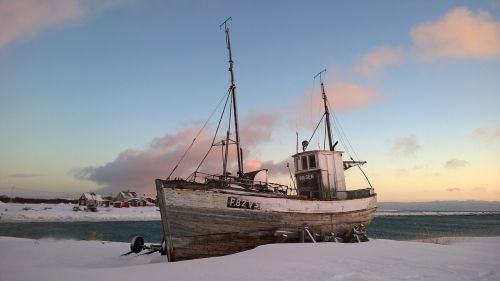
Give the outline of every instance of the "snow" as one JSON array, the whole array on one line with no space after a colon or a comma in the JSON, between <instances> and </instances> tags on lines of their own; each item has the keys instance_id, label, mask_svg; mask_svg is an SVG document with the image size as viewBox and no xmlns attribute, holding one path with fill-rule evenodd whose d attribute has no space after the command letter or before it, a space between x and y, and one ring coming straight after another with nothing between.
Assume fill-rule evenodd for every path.
<instances>
[{"instance_id":1,"label":"snow","mask_svg":"<svg viewBox=\"0 0 500 281\"><path fill-rule=\"evenodd\" d=\"M500 237L480 238L454 238L440 239L439 244L416 242L405 242L386 240L373 240L367 243L351 244L323 243L311 244L274 244L262 246L252 250L228 256L169 263L159 254L119 256L128 250L128 244L111 242L60 240L38 240L4 237L0 237L0 280L21 281L96 280L242 280L399 280L500 280Z\"/></svg>"},{"instance_id":2,"label":"snow","mask_svg":"<svg viewBox=\"0 0 500 281\"><path fill-rule=\"evenodd\" d=\"M73 207L79 205L69 204L32 204L4 203L0 202L0 222L25 221L132 221L155 220L160 220L160 213L157 207L153 206L137 207L124 208L104 207L99 207L97 212L91 212L83 211L85 206L78 206L82 211L73 211Z\"/></svg>"}]
</instances>

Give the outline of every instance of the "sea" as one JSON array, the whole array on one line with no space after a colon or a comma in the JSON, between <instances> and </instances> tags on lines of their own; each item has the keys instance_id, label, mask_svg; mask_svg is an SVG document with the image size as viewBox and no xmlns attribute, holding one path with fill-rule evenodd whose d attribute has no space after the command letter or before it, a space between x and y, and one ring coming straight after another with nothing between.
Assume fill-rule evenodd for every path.
<instances>
[{"instance_id":1,"label":"sea","mask_svg":"<svg viewBox=\"0 0 500 281\"><path fill-rule=\"evenodd\" d=\"M372 239L413 240L421 240L439 237L469 237L500 236L500 212L468 212L464 213L456 212L382 212L376 216L368 228L368 236ZM159 243L162 238L161 221L106 221L104 222L8 222L0 223L0 236L6 236L38 239L42 238L109 241L124 242L130 242L133 237L139 235L143 237L147 243Z\"/></svg>"}]
</instances>

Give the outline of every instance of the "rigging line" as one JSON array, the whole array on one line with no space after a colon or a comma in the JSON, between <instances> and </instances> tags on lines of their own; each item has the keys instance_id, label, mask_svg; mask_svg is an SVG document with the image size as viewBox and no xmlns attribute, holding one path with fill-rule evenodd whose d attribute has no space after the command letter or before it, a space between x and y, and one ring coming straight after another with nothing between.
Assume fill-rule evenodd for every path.
<instances>
[{"instance_id":1,"label":"rigging line","mask_svg":"<svg viewBox=\"0 0 500 281\"><path fill-rule=\"evenodd\" d=\"M353 155L357 157L359 161L359 157L357 155L355 150L351 144L349 140L349 139L344 131L342 126L340 122L336 116L334 114L334 121L336 125L336 128L339 133L340 138L343 145L348 153L350 157L353 157L352 153Z\"/></svg>"},{"instance_id":2,"label":"rigging line","mask_svg":"<svg viewBox=\"0 0 500 281\"><path fill-rule=\"evenodd\" d=\"M214 145L215 140L217 136L218 131L220 127L221 122L224 115L225 110L227 107L227 103L229 99L230 95L231 88L227 91L226 95L227 95L225 104L217 126L211 145L207 152L199 164L196 169L188 178L195 175L198 171L201 166L206 159Z\"/></svg>"},{"instance_id":3,"label":"rigging line","mask_svg":"<svg viewBox=\"0 0 500 281\"><path fill-rule=\"evenodd\" d=\"M349 140L349 139L346 134L343 128L335 114L334 111L332 113L336 122L338 125L339 129L345 138L346 141L353 153L357 160L358 162L360 158L357 155L356 151ZM333 110L333 107L332 108Z\"/></svg>"},{"instance_id":4,"label":"rigging line","mask_svg":"<svg viewBox=\"0 0 500 281\"><path fill-rule=\"evenodd\" d=\"M351 149L357 160L358 162L359 160L359 158L356 153L348 138L343 129L340 123L333 110L332 109L332 113L334 121L335 122L337 123L339 130L346 140ZM373 187L369 179L364 171L359 164L357 166L360 170L367 181L371 189ZM346 149L346 151L349 155L351 160L354 161L355 161L351 155L350 154L346 145L344 144L343 144ZM333 109L329 103L327 104ZM341 138L341 142L343 142L342 140Z\"/></svg>"},{"instance_id":5,"label":"rigging line","mask_svg":"<svg viewBox=\"0 0 500 281\"><path fill-rule=\"evenodd\" d=\"M326 114L323 114L315 129L312 134L308 142L308 145L303 149L305 150L314 136L316 131L324 118Z\"/></svg>"},{"instance_id":6,"label":"rigging line","mask_svg":"<svg viewBox=\"0 0 500 281\"><path fill-rule=\"evenodd\" d=\"M371 189L372 187L373 189L373 187L370 181L367 176L363 170L360 166L361 165L357 165L357 166L360 170L364 176L368 183ZM351 159L352 161L352 158Z\"/></svg>"},{"instance_id":7,"label":"rigging line","mask_svg":"<svg viewBox=\"0 0 500 281\"><path fill-rule=\"evenodd\" d=\"M352 155L350 151L350 148L348 147L343 134L342 133L340 129L338 120L335 118L333 118L333 125L336 132L339 140L342 144L346 153L351 157L352 157Z\"/></svg>"},{"instance_id":8,"label":"rigging line","mask_svg":"<svg viewBox=\"0 0 500 281\"><path fill-rule=\"evenodd\" d=\"M343 138L345 142L344 144L346 147L346 149L349 149L350 146L350 148L355 155L356 153L354 148L351 144L341 124L334 111L332 111L333 117L334 117L334 121L337 125L337 126L339 133ZM349 146L348 148L346 144L350 145ZM356 156L357 158L357 155Z\"/></svg>"},{"instance_id":9,"label":"rigging line","mask_svg":"<svg viewBox=\"0 0 500 281\"><path fill-rule=\"evenodd\" d=\"M171 175L173 174L180 164L191 149L197 139L201 133L215 113L220 106L225 96L227 96L229 91L219 100L219 102L208 118L205 122L201 129L200 129L195 137L192 142L182 156L170 173L167 178L167 180L170 179ZM227 97L226 99L227 102Z\"/></svg>"}]
</instances>

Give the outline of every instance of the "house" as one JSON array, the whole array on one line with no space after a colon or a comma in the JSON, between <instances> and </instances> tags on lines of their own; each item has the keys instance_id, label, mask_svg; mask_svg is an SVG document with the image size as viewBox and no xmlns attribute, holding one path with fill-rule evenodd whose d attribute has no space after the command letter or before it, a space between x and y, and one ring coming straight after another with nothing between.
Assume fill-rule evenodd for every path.
<instances>
[{"instance_id":1,"label":"house","mask_svg":"<svg viewBox=\"0 0 500 281\"><path fill-rule=\"evenodd\" d=\"M122 191L115 197L114 201L127 202L132 199L136 198L139 199L136 192L131 191L127 190L128 191Z\"/></svg>"},{"instance_id":2,"label":"house","mask_svg":"<svg viewBox=\"0 0 500 281\"><path fill-rule=\"evenodd\" d=\"M146 205L155 205L156 201L157 201L155 197L149 196L144 194L141 196L141 200L142 199L146 201Z\"/></svg>"},{"instance_id":3,"label":"house","mask_svg":"<svg viewBox=\"0 0 500 281\"><path fill-rule=\"evenodd\" d=\"M79 197L78 204L86 207L95 209L99 206L102 206L107 204L103 202L106 200L103 200L102 196L93 192L85 192ZM108 204L109 206L109 201Z\"/></svg>"},{"instance_id":4,"label":"house","mask_svg":"<svg viewBox=\"0 0 500 281\"><path fill-rule=\"evenodd\" d=\"M147 201L145 199L141 198L133 198L127 201L130 205L130 206L135 207L142 207L147 205Z\"/></svg>"}]
</instances>

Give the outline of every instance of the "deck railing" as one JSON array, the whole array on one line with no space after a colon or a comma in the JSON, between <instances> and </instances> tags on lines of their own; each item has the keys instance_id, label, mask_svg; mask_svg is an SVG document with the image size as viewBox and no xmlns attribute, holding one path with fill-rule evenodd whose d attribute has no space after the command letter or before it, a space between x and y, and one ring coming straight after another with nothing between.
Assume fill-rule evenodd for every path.
<instances>
[{"instance_id":1,"label":"deck railing","mask_svg":"<svg viewBox=\"0 0 500 281\"><path fill-rule=\"evenodd\" d=\"M210 184L216 184L228 188L234 188L241 187L247 189L259 191L264 192L270 192L281 193L285 195L291 195L295 194L295 189L281 184L262 181L252 180L252 179L229 176L207 174L200 172L194 173L194 181L201 178L205 183Z\"/></svg>"}]
</instances>

